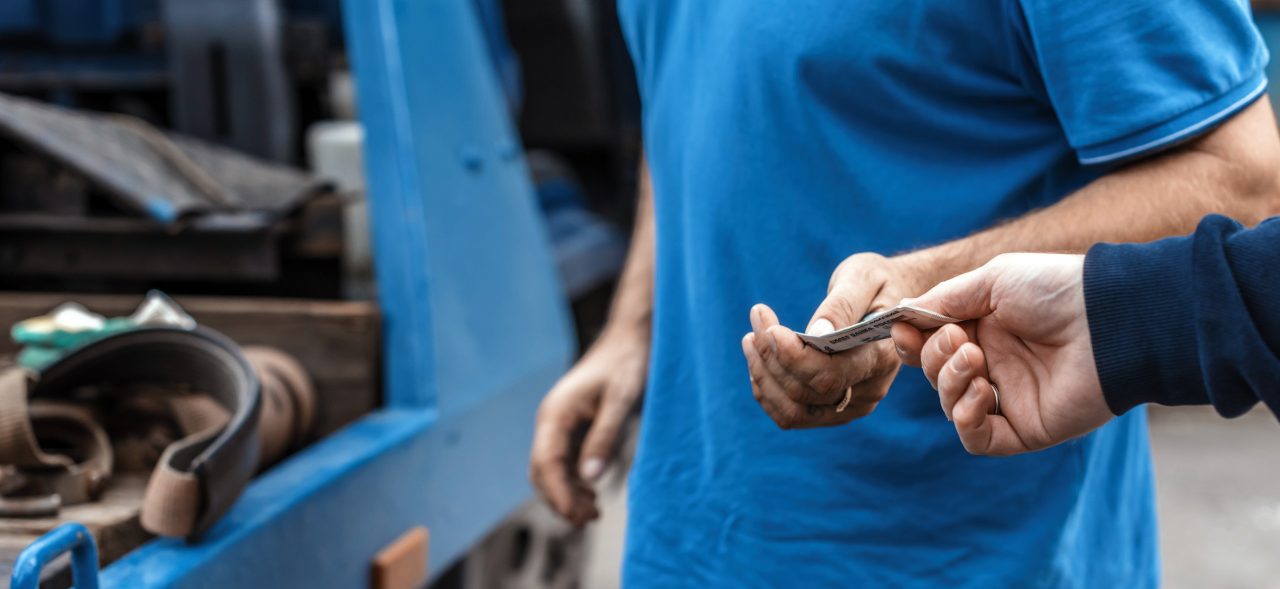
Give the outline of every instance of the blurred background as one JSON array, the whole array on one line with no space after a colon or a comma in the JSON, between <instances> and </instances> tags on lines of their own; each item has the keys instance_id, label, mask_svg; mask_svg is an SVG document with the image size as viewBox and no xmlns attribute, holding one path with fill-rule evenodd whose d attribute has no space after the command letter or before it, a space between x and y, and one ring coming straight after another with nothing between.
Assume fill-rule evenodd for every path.
<instances>
[{"instance_id":1,"label":"blurred background","mask_svg":"<svg viewBox=\"0 0 1280 589\"><path fill-rule=\"evenodd\" d=\"M4 482L41 478L16 468L0 479L0 569L4 585L22 549L66 521L82 522L97 540L104 586L182 585L356 586L383 581L410 567L409 586L429 580L434 587L617 587L625 516L625 461L602 481L605 517L584 531L571 530L530 497L524 467L535 404L555 377L596 337L627 247L640 149L639 101L612 0L347 1L337 0L3 0L0 4L0 325L14 332L0 344L3 361L35 370L85 342L155 322L153 310L137 309L150 290L168 313L217 330L241 346L267 346L291 355L306 376L311 409L294 402L292 435L227 516L195 544L157 540L137 520L147 477L160 452L187 432L163 415L144 431L105 425L118 466L84 501L34 509L22 501L44 493ZM1280 428L1269 414L1252 413L1229 425L1208 410L1158 408L1151 411L1167 587L1280 587L1280 470ZM69 563L58 560L38 576L45 586L69 586ZM1269 41L1280 40L1280 14L1258 6L1257 19ZM514 305L493 293L515 286L524 296ZM115 414L117 403L92 403L95 415ZM415 544L414 529L429 523L431 540ZM427 573L402 563L429 559Z\"/></svg>"}]
</instances>

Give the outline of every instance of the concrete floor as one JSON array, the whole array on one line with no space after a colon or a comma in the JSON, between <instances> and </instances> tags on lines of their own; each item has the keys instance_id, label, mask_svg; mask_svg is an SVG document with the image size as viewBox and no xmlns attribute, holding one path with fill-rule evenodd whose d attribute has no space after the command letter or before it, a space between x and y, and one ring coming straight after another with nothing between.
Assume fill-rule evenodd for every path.
<instances>
[{"instance_id":1,"label":"concrete floor","mask_svg":"<svg viewBox=\"0 0 1280 589\"><path fill-rule=\"evenodd\" d=\"M1260 408L1235 420L1224 420L1210 410L1201 408L1152 408L1151 431L1158 483L1158 495L1163 553L1164 585L1165 589L1280 589L1280 425L1272 414Z\"/></svg>"},{"instance_id":2,"label":"concrete floor","mask_svg":"<svg viewBox=\"0 0 1280 589\"><path fill-rule=\"evenodd\" d=\"M1280 589L1280 424L1270 413L1260 409L1235 420L1225 420L1204 408L1154 408L1151 412L1151 433L1157 474L1165 589ZM589 530L587 567L583 587L606 589L618 587L618 570L626 516L622 481L615 479L606 482L602 522Z\"/></svg>"}]
</instances>

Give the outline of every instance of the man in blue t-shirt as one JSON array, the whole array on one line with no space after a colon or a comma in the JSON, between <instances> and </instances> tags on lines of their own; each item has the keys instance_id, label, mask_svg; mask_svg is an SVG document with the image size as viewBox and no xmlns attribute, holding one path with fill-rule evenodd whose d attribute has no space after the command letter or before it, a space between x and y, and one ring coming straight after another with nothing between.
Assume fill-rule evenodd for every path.
<instances>
[{"instance_id":1,"label":"man in blue t-shirt","mask_svg":"<svg viewBox=\"0 0 1280 589\"><path fill-rule=\"evenodd\" d=\"M1254 148L1276 132L1264 92L1267 57L1243 0L1160 0L1049 2L1041 0L846 2L802 0L620 0L619 12L640 83L646 156L633 246L605 333L546 397L539 412L531 466L532 481L553 508L578 525L597 516L591 483L605 467L626 416L644 400L638 451L631 472L624 582L632 587L1155 587L1159 581L1145 415L1131 411L1081 441L1024 457L994 459L967 455L919 371L903 371L890 341L828 356L806 348L785 326L819 331L844 326L1007 251L1082 251L1096 241L1140 241L1188 231L1210 210L1256 221L1271 205L1258 188L1272 185L1276 167Z\"/></svg>"}]
</instances>

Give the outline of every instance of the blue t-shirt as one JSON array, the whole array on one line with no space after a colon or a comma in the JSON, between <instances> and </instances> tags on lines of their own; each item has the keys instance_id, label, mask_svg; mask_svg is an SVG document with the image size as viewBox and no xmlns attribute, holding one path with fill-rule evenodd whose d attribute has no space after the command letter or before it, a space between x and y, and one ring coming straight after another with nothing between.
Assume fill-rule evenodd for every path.
<instances>
[{"instance_id":1,"label":"blue t-shirt","mask_svg":"<svg viewBox=\"0 0 1280 589\"><path fill-rule=\"evenodd\" d=\"M657 259L652 360L638 452L632 470L624 578L628 587L1156 587L1158 556L1145 414L1134 411L1081 441L1016 458L978 458L966 454L919 370L905 369L873 415L840 428L780 431L753 400L739 340L749 329L748 310L755 301L773 305L785 325L802 328L824 295L829 275L842 259L857 252L895 253L952 240L1056 201L1123 162L1209 130L1264 92L1266 55L1243 0L890 0L620 0L620 13L641 89L645 141L656 193Z\"/></svg>"}]
</instances>

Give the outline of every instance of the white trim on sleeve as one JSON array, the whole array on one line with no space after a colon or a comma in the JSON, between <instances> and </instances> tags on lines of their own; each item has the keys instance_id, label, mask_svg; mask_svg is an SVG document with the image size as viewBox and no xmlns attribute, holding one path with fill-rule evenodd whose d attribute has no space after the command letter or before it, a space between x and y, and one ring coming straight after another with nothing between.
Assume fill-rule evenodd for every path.
<instances>
[{"instance_id":1,"label":"white trim on sleeve","mask_svg":"<svg viewBox=\"0 0 1280 589\"><path fill-rule=\"evenodd\" d=\"M1268 81L1264 79L1254 90L1238 100L1212 115L1192 125L1165 136L1134 147L1128 148L1114 153L1080 159L1081 163L1086 165L1103 163L1119 159L1149 150L1162 145L1174 142L1218 121L1234 112L1240 107L1258 97L1265 89Z\"/></svg>"}]
</instances>

